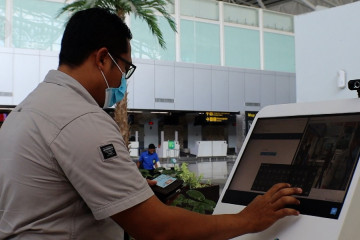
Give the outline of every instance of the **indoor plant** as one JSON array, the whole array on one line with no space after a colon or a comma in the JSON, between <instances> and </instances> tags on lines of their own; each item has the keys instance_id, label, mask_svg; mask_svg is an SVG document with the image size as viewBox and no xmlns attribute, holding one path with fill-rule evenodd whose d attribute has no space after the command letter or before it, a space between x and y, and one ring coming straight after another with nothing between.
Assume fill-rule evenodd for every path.
<instances>
[{"instance_id":1,"label":"indoor plant","mask_svg":"<svg viewBox=\"0 0 360 240\"><path fill-rule=\"evenodd\" d=\"M156 168L153 175L150 175L149 171L140 168L142 175L146 178L154 178L160 174L164 174L169 175L184 181L183 186L180 191L167 202L168 205L176 206L187 209L191 211L208 214L212 214L217 201L219 197L219 185L212 185L210 181L204 182L202 175L198 176L193 172L190 171L187 163L182 163L180 166L176 165L172 169Z\"/></svg>"}]
</instances>

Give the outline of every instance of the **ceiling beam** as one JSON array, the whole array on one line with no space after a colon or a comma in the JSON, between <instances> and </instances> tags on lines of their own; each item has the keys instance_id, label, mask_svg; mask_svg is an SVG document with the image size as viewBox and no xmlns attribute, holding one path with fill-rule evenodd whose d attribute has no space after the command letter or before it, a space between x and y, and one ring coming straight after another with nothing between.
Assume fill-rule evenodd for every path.
<instances>
[{"instance_id":1,"label":"ceiling beam","mask_svg":"<svg viewBox=\"0 0 360 240\"><path fill-rule=\"evenodd\" d=\"M328 0L321 0L332 7L337 7L338 5Z\"/></svg>"},{"instance_id":2,"label":"ceiling beam","mask_svg":"<svg viewBox=\"0 0 360 240\"><path fill-rule=\"evenodd\" d=\"M243 4L253 7L258 7L254 5L245 1L241 0L231 0L232 3L239 4Z\"/></svg>"},{"instance_id":3,"label":"ceiling beam","mask_svg":"<svg viewBox=\"0 0 360 240\"><path fill-rule=\"evenodd\" d=\"M313 10L317 10L316 9L315 5L314 5L310 2L307 0L298 0L299 3L301 3L306 6Z\"/></svg>"},{"instance_id":4,"label":"ceiling beam","mask_svg":"<svg viewBox=\"0 0 360 240\"><path fill-rule=\"evenodd\" d=\"M266 9L266 8L262 0L257 0L257 1L259 5L262 9Z\"/></svg>"}]
</instances>

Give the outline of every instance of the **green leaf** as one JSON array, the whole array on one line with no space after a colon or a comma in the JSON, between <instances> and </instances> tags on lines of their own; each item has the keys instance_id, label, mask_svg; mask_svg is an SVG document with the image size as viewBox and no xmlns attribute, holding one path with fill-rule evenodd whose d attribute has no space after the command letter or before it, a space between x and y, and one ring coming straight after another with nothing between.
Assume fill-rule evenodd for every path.
<instances>
[{"instance_id":1,"label":"green leaf","mask_svg":"<svg viewBox=\"0 0 360 240\"><path fill-rule=\"evenodd\" d=\"M143 169L139 169L140 172L144 178L151 177L152 177L152 176L149 171L150 170Z\"/></svg>"},{"instance_id":2,"label":"green leaf","mask_svg":"<svg viewBox=\"0 0 360 240\"><path fill-rule=\"evenodd\" d=\"M197 212L203 214L205 214L205 209L203 205L200 205L193 207L192 211Z\"/></svg>"},{"instance_id":3,"label":"green leaf","mask_svg":"<svg viewBox=\"0 0 360 240\"><path fill-rule=\"evenodd\" d=\"M200 192L196 190L189 190L185 193L188 195L192 198L198 201L202 201L201 202L205 200L205 196Z\"/></svg>"},{"instance_id":4,"label":"green leaf","mask_svg":"<svg viewBox=\"0 0 360 240\"><path fill-rule=\"evenodd\" d=\"M216 206L214 206L207 204L203 204L205 210L208 211L213 211L215 207Z\"/></svg>"},{"instance_id":5,"label":"green leaf","mask_svg":"<svg viewBox=\"0 0 360 240\"><path fill-rule=\"evenodd\" d=\"M175 200L173 201L171 205L176 206L181 206L184 202L186 199L184 195L183 194L179 194Z\"/></svg>"},{"instance_id":6,"label":"green leaf","mask_svg":"<svg viewBox=\"0 0 360 240\"><path fill-rule=\"evenodd\" d=\"M205 203L211 206L215 207L216 206L216 202L213 201L208 199L205 199L204 202Z\"/></svg>"},{"instance_id":7,"label":"green leaf","mask_svg":"<svg viewBox=\"0 0 360 240\"><path fill-rule=\"evenodd\" d=\"M168 3L173 4L173 1L169 0L160 0L156 1L146 0L76 0L69 4L68 4L61 9L57 17L61 15L66 12L74 13L78 11L83 10L90 8L95 7L105 8L110 10L119 15L119 17L123 18L125 14L133 13L137 17L144 20L147 24L149 28L152 33L158 40L159 45L164 49L166 49L166 44L161 30L160 30L155 11L160 12L167 21L172 30L176 33L176 24L171 15L166 11L165 7Z\"/></svg>"}]
</instances>

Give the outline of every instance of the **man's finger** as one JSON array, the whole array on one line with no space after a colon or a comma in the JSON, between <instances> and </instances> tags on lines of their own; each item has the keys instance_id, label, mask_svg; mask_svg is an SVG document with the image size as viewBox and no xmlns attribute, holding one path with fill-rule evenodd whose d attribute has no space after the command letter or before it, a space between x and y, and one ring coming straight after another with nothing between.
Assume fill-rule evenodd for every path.
<instances>
[{"instance_id":1,"label":"man's finger","mask_svg":"<svg viewBox=\"0 0 360 240\"><path fill-rule=\"evenodd\" d=\"M276 184L269 189L265 194L265 196L273 196L275 193L284 188L290 188L290 184L286 183L278 183Z\"/></svg>"},{"instance_id":2,"label":"man's finger","mask_svg":"<svg viewBox=\"0 0 360 240\"><path fill-rule=\"evenodd\" d=\"M300 212L294 209L288 208L284 208L279 210L275 213L278 219L280 219L287 216L297 216L301 213Z\"/></svg>"},{"instance_id":3,"label":"man's finger","mask_svg":"<svg viewBox=\"0 0 360 240\"><path fill-rule=\"evenodd\" d=\"M271 196L271 202L273 203L277 201L283 197L285 196L298 195L302 193L302 189L300 188L281 188Z\"/></svg>"},{"instance_id":4,"label":"man's finger","mask_svg":"<svg viewBox=\"0 0 360 240\"><path fill-rule=\"evenodd\" d=\"M299 205L300 203L300 201L294 197L290 196L283 196L272 204L274 210L276 211L280 209L282 209L286 206L293 205Z\"/></svg>"},{"instance_id":5,"label":"man's finger","mask_svg":"<svg viewBox=\"0 0 360 240\"><path fill-rule=\"evenodd\" d=\"M146 179L148 183L149 186L155 186L157 183L157 181L155 180Z\"/></svg>"}]
</instances>

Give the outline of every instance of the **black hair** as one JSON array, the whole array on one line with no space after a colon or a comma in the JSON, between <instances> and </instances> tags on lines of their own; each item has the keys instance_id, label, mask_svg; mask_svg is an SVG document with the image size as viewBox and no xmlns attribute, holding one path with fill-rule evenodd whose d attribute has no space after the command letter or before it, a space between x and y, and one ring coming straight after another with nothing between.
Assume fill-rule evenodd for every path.
<instances>
[{"instance_id":1,"label":"black hair","mask_svg":"<svg viewBox=\"0 0 360 240\"><path fill-rule=\"evenodd\" d=\"M92 52L101 48L106 47L112 56L117 57L121 54L129 52L128 45L128 40L132 40L132 35L130 30L120 17L106 9L98 8L91 8L76 12L69 20L66 25L61 44L61 48L59 56L59 65L65 64L74 67L81 65Z\"/></svg>"}]
</instances>

